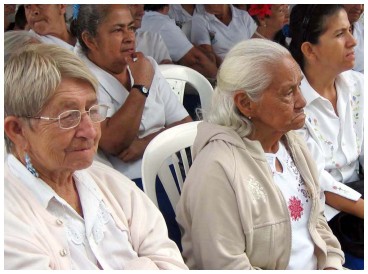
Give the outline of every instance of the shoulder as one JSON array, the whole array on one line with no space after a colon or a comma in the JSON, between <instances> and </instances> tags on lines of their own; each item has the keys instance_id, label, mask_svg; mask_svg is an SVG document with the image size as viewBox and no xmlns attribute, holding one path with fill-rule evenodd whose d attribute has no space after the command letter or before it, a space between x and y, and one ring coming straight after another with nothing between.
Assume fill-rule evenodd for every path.
<instances>
[{"instance_id":1,"label":"shoulder","mask_svg":"<svg viewBox=\"0 0 368 274\"><path fill-rule=\"evenodd\" d=\"M127 177L118 171L108 166L97 161L94 161L92 165L89 168L85 170L93 179L101 191L106 195L106 194L114 196L120 199L124 199L124 197L135 195L140 195L144 193L136 186L136 184Z\"/></svg>"},{"instance_id":2,"label":"shoulder","mask_svg":"<svg viewBox=\"0 0 368 274\"><path fill-rule=\"evenodd\" d=\"M363 94L364 86L364 74L361 73L353 70L347 70L349 71L342 72L337 78L337 84L342 83L346 86L348 86L351 91L356 93L357 92L361 92L359 93Z\"/></svg>"}]
</instances>

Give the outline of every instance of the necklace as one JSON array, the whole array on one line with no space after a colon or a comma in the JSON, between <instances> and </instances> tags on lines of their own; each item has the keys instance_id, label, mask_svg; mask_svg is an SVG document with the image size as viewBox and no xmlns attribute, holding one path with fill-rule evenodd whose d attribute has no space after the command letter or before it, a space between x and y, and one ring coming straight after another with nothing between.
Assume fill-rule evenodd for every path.
<instances>
[{"instance_id":1,"label":"necklace","mask_svg":"<svg viewBox=\"0 0 368 274\"><path fill-rule=\"evenodd\" d=\"M268 39L259 33L260 32L255 31L254 34L255 34L259 37L264 39Z\"/></svg>"}]
</instances>

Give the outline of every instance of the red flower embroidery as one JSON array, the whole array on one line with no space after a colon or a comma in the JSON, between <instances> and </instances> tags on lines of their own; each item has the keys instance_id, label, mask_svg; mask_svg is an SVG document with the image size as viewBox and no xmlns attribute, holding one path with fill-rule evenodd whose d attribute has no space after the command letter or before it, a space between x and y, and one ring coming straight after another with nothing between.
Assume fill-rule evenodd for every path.
<instances>
[{"instance_id":1,"label":"red flower embroidery","mask_svg":"<svg viewBox=\"0 0 368 274\"><path fill-rule=\"evenodd\" d=\"M290 212L291 218L294 221L296 221L300 219L303 214L303 206L301 202L297 197L293 196L289 199L289 204L288 208Z\"/></svg>"},{"instance_id":2,"label":"red flower embroidery","mask_svg":"<svg viewBox=\"0 0 368 274\"><path fill-rule=\"evenodd\" d=\"M248 13L252 16L256 16L258 15L262 20L266 15L270 16L272 14L271 7L273 5L269 4L251 4L249 10L248 8Z\"/></svg>"}]
</instances>

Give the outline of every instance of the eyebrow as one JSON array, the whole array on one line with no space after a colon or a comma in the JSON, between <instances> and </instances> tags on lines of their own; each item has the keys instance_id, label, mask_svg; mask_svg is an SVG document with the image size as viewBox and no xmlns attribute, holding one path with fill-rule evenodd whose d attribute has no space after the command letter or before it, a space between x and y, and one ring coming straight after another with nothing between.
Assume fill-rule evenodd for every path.
<instances>
[{"instance_id":1,"label":"eyebrow","mask_svg":"<svg viewBox=\"0 0 368 274\"><path fill-rule=\"evenodd\" d=\"M122 27L129 26L127 27L134 25L134 18L132 21L127 24L118 23L113 26L117 27L115 26Z\"/></svg>"}]
</instances>

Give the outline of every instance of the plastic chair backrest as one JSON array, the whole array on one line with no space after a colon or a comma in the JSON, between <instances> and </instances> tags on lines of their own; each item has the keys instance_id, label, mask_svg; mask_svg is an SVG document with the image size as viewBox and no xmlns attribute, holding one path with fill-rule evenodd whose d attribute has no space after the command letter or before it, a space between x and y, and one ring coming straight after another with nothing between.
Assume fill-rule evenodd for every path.
<instances>
[{"instance_id":1,"label":"plastic chair backrest","mask_svg":"<svg viewBox=\"0 0 368 274\"><path fill-rule=\"evenodd\" d=\"M169 198L171 204L174 210L179 199L184 180L189 170L190 165L192 162L192 146L197 133L197 126L200 121L194 121L175 126L164 131L159 134L150 142L145 150L142 161L142 182L144 191L158 208L158 203L156 193L156 176L158 176ZM176 185L175 180L169 166L170 164L174 164L175 173L180 191ZM183 177L179 164L179 159L177 155L179 153L185 174ZM190 148L190 156L186 152L186 148Z\"/></svg>"},{"instance_id":2,"label":"plastic chair backrest","mask_svg":"<svg viewBox=\"0 0 368 274\"><path fill-rule=\"evenodd\" d=\"M180 102L183 103L185 84L188 83L198 92L200 99L202 109L209 110L210 108L213 92L213 88L209 81L202 75L198 72L188 67L179 65L169 64L160 64L159 67L161 72L165 78L169 83L172 89L178 96Z\"/></svg>"}]
</instances>

